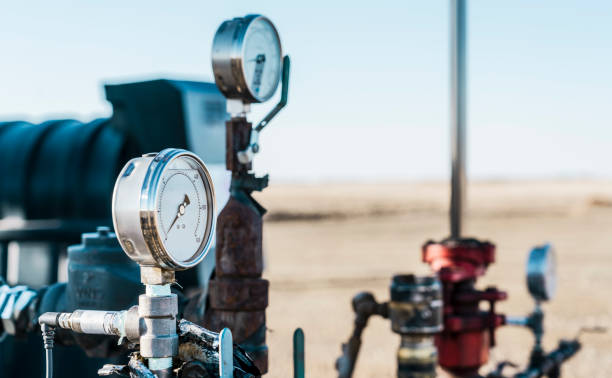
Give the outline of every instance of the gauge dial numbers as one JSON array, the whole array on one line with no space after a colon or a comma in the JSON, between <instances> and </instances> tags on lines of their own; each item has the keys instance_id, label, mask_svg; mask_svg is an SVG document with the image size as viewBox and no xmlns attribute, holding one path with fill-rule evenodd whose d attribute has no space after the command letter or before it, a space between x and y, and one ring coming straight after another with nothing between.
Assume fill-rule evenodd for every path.
<instances>
[{"instance_id":1,"label":"gauge dial numbers","mask_svg":"<svg viewBox=\"0 0 612 378\"><path fill-rule=\"evenodd\" d=\"M212 57L215 80L222 93L229 98L242 100L244 103L263 102L272 97L276 90L281 79L282 65L282 50L279 36L274 26L268 18L258 15L248 15L248 16L225 21L218 29L213 42Z\"/></svg>"},{"instance_id":2,"label":"gauge dial numbers","mask_svg":"<svg viewBox=\"0 0 612 378\"><path fill-rule=\"evenodd\" d=\"M245 80L249 89L256 98L268 99L273 95L279 83L281 71L281 58L280 43L278 39L278 35L272 24L266 18L257 18L252 22L245 35L243 48Z\"/></svg>"},{"instance_id":3,"label":"gauge dial numbers","mask_svg":"<svg viewBox=\"0 0 612 378\"><path fill-rule=\"evenodd\" d=\"M204 258L212 240L214 224L214 194L211 177L201 160L193 153L178 149L167 149L157 154L146 155L128 162L117 181L113 198L113 220L120 243L130 257L143 266L155 266L171 270L187 269L197 264Z\"/></svg>"},{"instance_id":4,"label":"gauge dial numbers","mask_svg":"<svg viewBox=\"0 0 612 378\"><path fill-rule=\"evenodd\" d=\"M176 259L186 260L197 254L205 237L206 227L208 214L207 213L206 189L200 171L190 158L185 157L174 161L163 174L158 193L157 208L157 218L158 232L162 237L163 244L166 250L174 251Z\"/></svg>"}]
</instances>

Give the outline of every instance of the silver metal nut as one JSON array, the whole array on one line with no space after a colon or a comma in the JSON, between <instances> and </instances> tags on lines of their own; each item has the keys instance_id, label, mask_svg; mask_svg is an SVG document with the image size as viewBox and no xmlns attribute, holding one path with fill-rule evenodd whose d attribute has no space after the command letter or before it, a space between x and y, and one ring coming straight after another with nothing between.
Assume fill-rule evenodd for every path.
<instances>
[{"instance_id":1,"label":"silver metal nut","mask_svg":"<svg viewBox=\"0 0 612 378\"><path fill-rule=\"evenodd\" d=\"M142 317L169 317L176 318L178 311L178 300L176 294L154 297L143 295L139 295L139 315Z\"/></svg>"},{"instance_id":2,"label":"silver metal nut","mask_svg":"<svg viewBox=\"0 0 612 378\"><path fill-rule=\"evenodd\" d=\"M178 335L159 336L141 336L140 343L140 353L142 357L149 358L172 357L178 355Z\"/></svg>"}]
</instances>

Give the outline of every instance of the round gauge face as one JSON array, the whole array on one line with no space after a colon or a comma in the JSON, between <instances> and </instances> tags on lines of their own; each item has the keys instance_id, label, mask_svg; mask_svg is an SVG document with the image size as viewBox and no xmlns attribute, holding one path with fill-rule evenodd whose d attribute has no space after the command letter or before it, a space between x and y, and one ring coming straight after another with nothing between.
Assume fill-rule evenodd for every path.
<instances>
[{"instance_id":1,"label":"round gauge face","mask_svg":"<svg viewBox=\"0 0 612 378\"><path fill-rule=\"evenodd\" d=\"M265 101L273 95L279 83L281 74L281 47L279 38L276 30L270 21L265 18L261 17L253 20L249 25L244 37L242 58L246 84L253 96L260 101Z\"/></svg>"},{"instance_id":2,"label":"round gauge face","mask_svg":"<svg viewBox=\"0 0 612 378\"><path fill-rule=\"evenodd\" d=\"M552 299L556 292L556 282L557 278L556 265L556 258L553 250L551 249L548 256L544 275L545 277L545 285L544 292L545 290L547 300Z\"/></svg>"},{"instance_id":3,"label":"round gauge face","mask_svg":"<svg viewBox=\"0 0 612 378\"><path fill-rule=\"evenodd\" d=\"M156 217L157 233L161 239L161 243L169 256L179 262L187 262L199 256L208 241L211 221L209 209L212 200L209 181L199 162L189 156L179 156L170 162L162 172L157 191L156 208Z\"/></svg>"},{"instance_id":4,"label":"round gauge face","mask_svg":"<svg viewBox=\"0 0 612 378\"><path fill-rule=\"evenodd\" d=\"M556 259L554 249L550 243L542 246L536 247L530 252L527 265L527 282L529 291L534 299L541 301L546 301L553 298L556 292Z\"/></svg>"},{"instance_id":5,"label":"round gauge face","mask_svg":"<svg viewBox=\"0 0 612 378\"><path fill-rule=\"evenodd\" d=\"M196 265L204 258L211 244L214 227L214 190L212 180L203 162L194 154L186 150L169 148L157 153L147 154L127 162L117 179L113 193L112 208L113 223L120 244L128 256L143 267L157 267L167 270L176 270L187 269Z\"/></svg>"},{"instance_id":6,"label":"round gauge face","mask_svg":"<svg viewBox=\"0 0 612 378\"><path fill-rule=\"evenodd\" d=\"M274 26L268 18L260 15L249 15L223 22L215 34L212 49L212 66L216 84L219 89L227 98L240 100L244 103L254 103L266 101L272 97L280 82L282 74L282 50L279 36Z\"/></svg>"}]
</instances>

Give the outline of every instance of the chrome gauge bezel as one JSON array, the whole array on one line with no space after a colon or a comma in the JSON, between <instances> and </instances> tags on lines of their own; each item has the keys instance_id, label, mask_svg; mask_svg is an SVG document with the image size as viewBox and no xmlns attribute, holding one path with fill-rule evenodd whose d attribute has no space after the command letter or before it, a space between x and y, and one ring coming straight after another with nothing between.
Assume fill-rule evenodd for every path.
<instances>
[{"instance_id":1,"label":"chrome gauge bezel","mask_svg":"<svg viewBox=\"0 0 612 378\"><path fill-rule=\"evenodd\" d=\"M280 82L282 74L282 47L279 34L273 23L267 17L260 15L248 15L241 18L236 18L223 22L216 32L213 42L212 53L212 66L216 84L220 91L229 99L238 99L245 103L256 103L265 102L273 96ZM255 93L247 81L243 59L245 51L245 38L248 33L250 26L259 21L268 23L274 31L278 45L279 55L278 68L276 75L274 89L269 95L262 96Z\"/></svg>"},{"instance_id":2,"label":"chrome gauge bezel","mask_svg":"<svg viewBox=\"0 0 612 378\"><path fill-rule=\"evenodd\" d=\"M533 248L529 254L527 265L527 284L529 292L536 301L547 301L553 299L556 293L557 276L556 273L556 257L554 247L550 244L545 244Z\"/></svg>"},{"instance_id":3,"label":"chrome gauge bezel","mask_svg":"<svg viewBox=\"0 0 612 378\"><path fill-rule=\"evenodd\" d=\"M156 154L149 154L130 160L122 170L116 182L113 194L113 222L120 244L128 256L142 266L151 266L169 270L181 270L188 269L200 263L207 253L211 245L214 233L215 221L215 200L214 189L211 176L201 159L193 153L182 149L166 149ZM157 202L159 198L163 176L165 171L173 161L186 156L196 163L197 169L202 178L206 199L206 225L202 240L195 254L184 260L179 260L174 257L174 253L167 250L160 233Z\"/></svg>"}]
</instances>

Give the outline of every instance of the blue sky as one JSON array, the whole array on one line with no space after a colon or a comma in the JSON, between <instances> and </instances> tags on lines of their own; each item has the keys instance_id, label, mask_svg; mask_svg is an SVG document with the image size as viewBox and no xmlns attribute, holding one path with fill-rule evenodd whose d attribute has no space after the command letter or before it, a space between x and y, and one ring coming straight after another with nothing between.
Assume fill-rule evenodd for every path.
<instances>
[{"instance_id":1,"label":"blue sky","mask_svg":"<svg viewBox=\"0 0 612 378\"><path fill-rule=\"evenodd\" d=\"M257 169L281 180L406 179L442 179L449 173L449 1L381 1L377 2L321 1L298 2L278 1L76 1L72 0L5 2L0 6L0 120L23 119L38 122L48 118L73 117L84 121L111 113L104 99L101 84L162 77L211 81L210 46L215 30L224 19L256 12L267 15L278 27L285 51L292 56L292 78L289 107L262 134L262 151L256 162ZM491 1L469 1L468 173L475 178L612 177L612 1ZM257 121L272 104L256 106L252 118Z\"/></svg>"}]
</instances>

